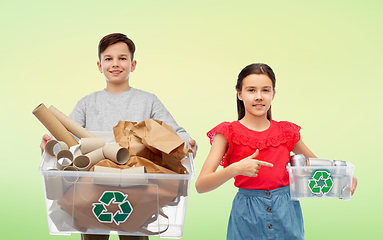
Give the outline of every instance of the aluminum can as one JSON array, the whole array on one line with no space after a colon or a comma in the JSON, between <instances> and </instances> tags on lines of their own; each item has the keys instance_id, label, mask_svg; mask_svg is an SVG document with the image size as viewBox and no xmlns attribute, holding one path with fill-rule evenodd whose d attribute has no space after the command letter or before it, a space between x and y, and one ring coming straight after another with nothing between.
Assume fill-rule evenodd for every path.
<instances>
[{"instance_id":1,"label":"aluminum can","mask_svg":"<svg viewBox=\"0 0 383 240\"><path fill-rule=\"evenodd\" d=\"M333 161L328 159L309 158L308 158L307 162L307 166L333 166Z\"/></svg>"},{"instance_id":2,"label":"aluminum can","mask_svg":"<svg viewBox=\"0 0 383 240\"><path fill-rule=\"evenodd\" d=\"M334 176L332 177L333 185L329 193L328 194L329 197L336 197L340 198L342 193L343 185L343 181L342 177L336 176Z\"/></svg>"},{"instance_id":3,"label":"aluminum can","mask_svg":"<svg viewBox=\"0 0 383 240\"><path fill-rule=\"evenodd\" d=\"M290 185L291 191L290 189L291 194L291 198L296 200L300 198L311 197L312 197L313 194L311 193L309 188L308 185L310 175L302 176L300 176L294 175L291 182L290 181Z\"/></svg>"},{"instance_id":4,"label":"aluminum can","mask_svg":"<svg viewBox=\"0 0 383 240\"><path fill-rule=\"evenodd\" d=\"M347 163L345 161L339 160L333 160L333 165L336 166L336 167L333 172L334 175L346 175L347 169Z\"/></svg>"},{"instance_id":5,"label":"aluminum can","mask_svg":"<svg viewBox=\"0 0 383 240\"><path fill-rule=\"evenodd\" d=\"M290 157L290 165L293 166L299 166L299 167L307 165L306 164L306 159L304 155L302 154L296 154L298 155L294 155Z\"/></svg>"},{"instance_id":6,"label":"aluminum can","mask_svg":"<svg viewBox=\"0 0 383 240\"><path fill-rule=\"evenodd\" d=\"M299 155L294 155L290 157L290 163L291 167L294 167L295 174L299 176L307 174L304 168L306 164L306 159L304 155L302 154L297 154Z\"/></svg>"}]
</instances>

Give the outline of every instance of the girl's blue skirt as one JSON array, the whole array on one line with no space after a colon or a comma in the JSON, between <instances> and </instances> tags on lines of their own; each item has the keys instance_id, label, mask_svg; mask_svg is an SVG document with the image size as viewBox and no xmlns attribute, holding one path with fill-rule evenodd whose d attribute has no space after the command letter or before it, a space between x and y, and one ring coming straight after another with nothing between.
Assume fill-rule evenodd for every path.
<instances>
[{"instance_id":1,"label":"girl's blue skirt","mask_svg":"<svg viewBox=\"0 0 383 240\"><path fill-rule=\"evenodd\" d=\"M304 229L303 218L301 208L299 201L292 201L290 198L290 190L289 186L279 188L270 191L246 189L240 189L234 198L228 226L227 237L228 240L249 240L284 239L289 240L304 239Z\"/></svg>"}]
</instances>

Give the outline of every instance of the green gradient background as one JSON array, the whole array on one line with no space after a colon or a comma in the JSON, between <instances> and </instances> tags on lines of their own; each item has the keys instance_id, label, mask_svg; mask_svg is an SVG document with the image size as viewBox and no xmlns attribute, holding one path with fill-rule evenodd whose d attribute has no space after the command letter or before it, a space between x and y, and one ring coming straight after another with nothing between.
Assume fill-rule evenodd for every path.
<instances>
[{"instance_id":1,"label":"green gradient background","mask_svg":"<svg viewBox=\"0 0 383 240\"><path fill-rule=\"evenodd\" d=\"M41 102L56 107L68 115L80 97L105 87L105 81L96 68L98 40L111 32L123 32L132 38L137 46L136 58L139 64L131 77L131 85L156 94L177 120L199 142L199 151L195 160L196 172L199 172L210 147L205 133L220 122L236 120L234 87L237 74L246 65L253 62L266 62L273 68L277 77L277 94L273 103L273 117L277 120L289 120L302 126L302 138L315 154L323 158L340 159L351 162L356 166L355 174L359 180L358 190L350 202L336 199L301 199L304 214L306 239L331 239L376 239L380 234L383 194L379 184L383 167L381 154L382 142L383 99L381 90L383 86L383 30L383 3L378 1L212 1L16 1L0 0L0 37L1 125L1 210L0 230L2 239L81 239L77 233L71 236L52 236L48 234L42 177L37 172L40 159L39 144L42 135L48 132L30 112ZM183 239L224 239L232 199L236 191L231 181L214 191L200 195L195 192L194 179L191 186Z\"/></svg>"}]
</instances>

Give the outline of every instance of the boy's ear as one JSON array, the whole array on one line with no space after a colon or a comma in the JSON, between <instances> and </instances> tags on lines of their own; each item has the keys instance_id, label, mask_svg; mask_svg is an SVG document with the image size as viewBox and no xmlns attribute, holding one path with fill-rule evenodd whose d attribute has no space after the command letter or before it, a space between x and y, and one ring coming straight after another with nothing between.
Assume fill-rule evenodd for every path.
<instances>
[{"instance_id":1,"label":"boy's ear","mask_svg":"<svg viewBox=\"0 0 383 240\"><path fill-rule=\"evenodd\" d=\"M101 74L102 72L102 66L100 62L101 61L97 61L97 65L100 72Z\"/></svg>"},{"instance_id":2,"label":"boy's ear","mask_svg":"<svg viewBox=\"0 0 383 240\"><path fill-rule=\"evenodd\" d=\"M135 70L137 62L136 60L133 60L131 64L131 72L133 72Z\"/></svg>"}]
</instances>

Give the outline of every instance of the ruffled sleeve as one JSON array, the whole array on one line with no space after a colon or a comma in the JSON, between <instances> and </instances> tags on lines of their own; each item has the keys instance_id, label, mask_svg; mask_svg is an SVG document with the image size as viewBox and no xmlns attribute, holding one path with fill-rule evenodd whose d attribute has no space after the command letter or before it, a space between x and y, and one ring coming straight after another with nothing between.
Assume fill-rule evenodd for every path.
<instances>
[{"instance_id":1,"label":"ruffled sleeve","mask_svg":"<svg viewBox=\"0 0 383 240\"><path fill-rule=\"evenodd\" d=\"M301 138L300 132L301 128L301 127L293 123L286 121L282 121L280 122L283 134L287 141L286 143L289 150L293 152L294 146Z\"/></svg>"},{"instance_id":2,"label":"ruffled sleeve","mask_svg":"<svg viewBox=\"0 0 383 240\"><path fill-rule=\"evenodd\" d=\"M207 136L208 136L210 140L210 144L212 144L215 136L218 133L222 134L227 139L229 144L227 152L225 154L222 159L220 163L221 166L226 167L228 166L227 156L229 151L232 147L231 148L232 142L232 137L233 131L230 122L223 122L221 123L212 129L208 132L207 131Z\"/></svg>"}]
</instances>

